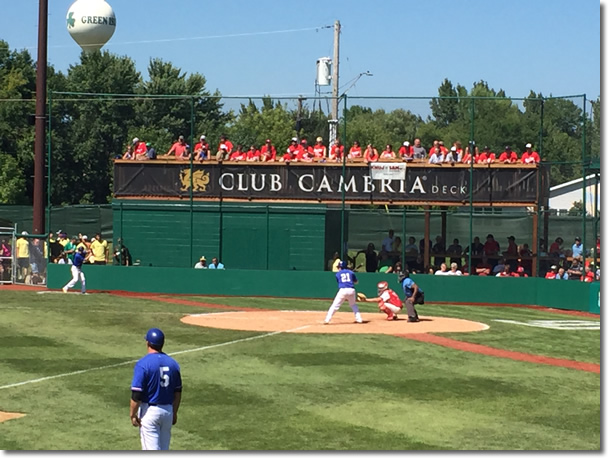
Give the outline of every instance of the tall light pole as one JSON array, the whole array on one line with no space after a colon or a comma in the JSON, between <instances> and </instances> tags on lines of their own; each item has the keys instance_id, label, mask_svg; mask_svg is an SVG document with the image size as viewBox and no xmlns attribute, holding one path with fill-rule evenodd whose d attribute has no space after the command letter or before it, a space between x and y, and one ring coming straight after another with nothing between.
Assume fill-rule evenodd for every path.
<instances>
[{"instance_id":1,"label":"tall light pole","mask_svg":"<svg viewBox=\"0 0 608 458\"><path fill-rule=\"evenodd\" d=\"M44 155L45 149L46 111L46 100L47 92L46 88L47 78L47 39L48 17L48 0L39 0L38 50L37 57L36 84L35 140L34 151L34 178L33 201L33 233L38 235L45 234L45 212L44 205L45 191L44 187L45 159Z\"/></svg>"},{"instance_id":2,"label":"tall light pole","mask_svg":"<svg viewBox=\"0 0 608 458\"><path fill-rule=\"evenodd\" d=\"M334 24L334 45L332 73L332 103L331 118L329 122L329 140L331 145L336 140L337 136L338 117L339 91L339 50L340 28L340 23L337 19Z\"/></svg>"}]
</instances>

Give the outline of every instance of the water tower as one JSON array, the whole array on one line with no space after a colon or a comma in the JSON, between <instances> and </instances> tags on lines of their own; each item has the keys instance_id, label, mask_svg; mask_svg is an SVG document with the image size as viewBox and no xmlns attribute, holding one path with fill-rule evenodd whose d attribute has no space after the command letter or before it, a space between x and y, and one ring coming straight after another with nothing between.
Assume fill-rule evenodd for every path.
<instances>
[{"instance_id":1,"label":"water tower","mask_svg":"<svg viewBox=\"0 0 608 458\"><path fill-rule=\"evenodd\" d=\"M104 46L114 33L116 25L116 18L112 7L104 0L78 0L69 7L66 19L68 31L72 37L81 47L86 52L91 52L99 50Z\"/></svg>"}]
</instances>

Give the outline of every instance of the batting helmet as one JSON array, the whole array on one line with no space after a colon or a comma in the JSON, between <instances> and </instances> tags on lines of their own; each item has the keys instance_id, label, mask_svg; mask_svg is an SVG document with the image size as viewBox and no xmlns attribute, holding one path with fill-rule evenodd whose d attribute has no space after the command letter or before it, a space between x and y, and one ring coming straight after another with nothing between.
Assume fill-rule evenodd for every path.
<instances>
[{"instance_id":1,"label":"batting helmet","mask_svg":"<svg viewBox=\"0 0 608 458\"><path fill-rule=\"evenodd\" d=\"M382 281L377 284L378 293L379 295L383 292L388 289L388 284L386 281Z\"/></svg>"},{"instance_id":2,"label":"batting helmet","mask_svg":"<svg viewBox=\"0 0 608 458\"><path fill-rule=\"evenodd\" d=\"M146 341L153 345L161 346L165 345L164 344L165 337L164 334L160 329L156 328L152 328L147 332L146 337Z\"/></svg>"},{"instance_id":3,"label":"batting helmet","mask_svg":"<svg viewBox=\"0 0 608 458\"><path fill-rule=\"evenodd\" d=\"M340 261L339 266L339 268L343 269L347 268L347 262L345 261Z\"/></svg>"}]
</instances>

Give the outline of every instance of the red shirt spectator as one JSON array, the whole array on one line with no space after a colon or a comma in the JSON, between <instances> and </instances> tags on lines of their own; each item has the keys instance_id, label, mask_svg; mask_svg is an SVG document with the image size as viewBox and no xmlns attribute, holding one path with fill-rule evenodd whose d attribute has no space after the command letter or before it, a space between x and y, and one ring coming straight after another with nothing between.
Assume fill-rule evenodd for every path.
<instances>
[{"instance_id":1,"label":"red shirt spectator","mask_svg":"<svg viewBox=\"0 0 608 458\"><path fill-rule=\"evenodd\" d=\"M471 162L471 156L469 152L467 151L464 155L462 161L462 163L470 164ZM478 158L477 154L473 159L473 164L477 163Z\"/></svg>"},{"instance_id":2,"label":"red shirt spectator","mask_svg":"<svg viewBox=\"0 0 608 458\"><path fill-rule=\"evenodd\" d=\"M532 150L532 144L528 143L527 145L526 143L526 149L522 155L521 162L525 164L533 164L538 163L540 162L540 158L539 154L535 151Z\"/></svg>"},{"instance_id":3,"label":"red shirt spectator","mask_svg":"<svg viewBox=\"0 0 608 458\"><path fill-rule=\"evenodd\" d=\"M496 157L495 153L491 152L489 147L487 146L486 146L481 153L477 161L479 163L492 163L496 161Z\"/></svg>"},{"instance_id":4,"label":"red shirt spectator","mask_svg":"<svg viewBox=\"0 0 608 458\"><path fill-rule=\"evenodd\" d=\"M511 150L510 146L506 146L505 149L500 155L498 161L504 163L517 163L518 161L518 156L516 152L512 150Z\"/></svg>"},{"instance_id":5,"label":"red shirt spectator","mask_svg":"<svg viewBox=\"0 0 608 458\"><path fill-rule=\"evenodd\" d=\"M138 144L134 146L134 154L136 159L140 156L147 156L147 149L146 142L142 141L138 141L137 143Z\"/></svg>"},{"instance_id":6,"label":"red shirt spectator","mask_svg":"<svg viewBox=\"0 0 608 458\"><path fill-rule=\"evenodd\" d=\"M323 141L322 137L316 137L316 142L312 149L313 151L314 158L317 160L321 160L327 157L327 148L324 144L323 146Z\"/></svg>"},{"instance_id":7,"label":"red shirt spectator","mask_svg":"<svg viewBox=\"0 0 608 458\"><path fill-rule=\"evenodd\" d=\"M551 266L551 270L548 271L545 276L546 279L555 279L557 274L557 271L558 269L556 265L552 265L554 266Z\"/></svg>"},{"instance_id":8,"label":"red shirt spectator","mask_svg":"<svg viewBox=\"0 0 608 458\"><path fill-rule=\"evenodd\" d=\"M163 157L167 157L174 153L177 159L188 159L190 155L189 152L189 148L185 141L184 137L180 135L177 142L174 143L171 148Z\"/></svg>"},{"instance_id":9,"label":"red shirt spectator","mask_svg":"<svg viewBox=\"0 0 608 458\"><path fill-rule=\"evenodd\" d=\"M199 139L200 141L195 145L194 152L196 158L203 159L208 159L209 157L209 144L206 140L206 136L202 135Z\"/></svg>"},{"instance_id":10,"label":"red shirt spectator","mask_svg":"<svg viewBox=\"0 0 608 458\"><path fill-rule=\"evenodd\" d=\"M500 248L499 244L494 238L492 234L488 234L487 237L486 241L483 248L483 253L484 253L489 256L495 255L499 254L500 250Z\"/></svg>"},{"instance_id":11,"label":"red shirt spectator","mask_svg":"<svg viewBox=\"0 0 608 458\"><path fill-rule=\"evenodd\" d=\"M373 162L378 161L379 157L377 149L370 144L369 144L366 149L364 154L364 158L365 162Z\"/></svg>"},{"instance_id":12,"label":"red shirt spectator","mask_svg":"<svg viewBox=\"0 0 608 458\"><path fill-rule=\"evenodd\" d=\"M381 152L380 159L395 159L396 157L395 153L392 148L392 145L388 144L387 143L386 148L382 153Z\"/></svg>"},{"instance_id":13,"label":"red shirt spectator","mask_svg":"<svg viewBox=\"0 0 608 458\"><path fill-rule=\"evenodd\" d=\"M587 267L586 265L584 274L581 277L581 281L586 282L591 282L595 281L595 275L594 273L588 265Z\"/></svg>"},{"instance_id":14,"label":"red shirt spectator","mask_svg":"<svg viewBox=\"0 0 608 458\"><path fill-rule=\"evenodd\" d=\"M298 152L297 137L296 139L295 137L291 139L291 142L287 149L285 154L284 154L280 160L281 161L288 161L295 160Z\"/></svg>"},{"instance_id":15,"label":"red shirt spectator","mask_svg":"<svg viewBox=\"0 0 608 458\"><path fill-rule=\"evenodd\" d=\"M563 240L561 237L557 237L554 242L550 245L549 252L549 254L554 254L558 255L562 254L562 251L561 246L563 242Z\"/></svg>"},{"instance_id":16,"label":"red shirt spectator","mask_svg":"<svg viewBox=\"0 0 608 458\"><path fill-rule=\"evenodd\" d=\"M413 159L413 147L411 147L409 142L405 141L400 148L398 152L399 156L403 159Z\"/></svg>"},{"instance_id":17,"label":"red shirt spectator","mask_svg":"<svg viewBox=\"0 0 608 458\"><path fill-rule=\"evenodd\" d=\"M246 160L250 162L256 162L260 161L260 157L261 153L255 146L256 145L251 145L249 149L246 154Z\"/></svg>"},{"instance_id":18,"label":"red shirt spectator","mask_svg":"<svg viewBox=\"0 0 608 458\"><path fill-rule=\"evenodd\" d=\"M349 151L349 159L354 159L363 157L363 155L361 147L358 141L355 141Z\"/></svg>"},{"instance_id":19,"label":"red shirt spectator","mask_svg":"<svg viewBox=\"0 0 608 458\"><path fill-rule=\"evenodd\" d=\"M298 151L296 157L296 161L309 162L313 161L314 157L313 148L309 146L306 139L302 139L298 147Z\"/></svg>"},{"instance_id":20,"label":"red shirt spectator","mask_svg":"<svg viewBox=\"0 0 608 458\"><path fill-rule=\"evenodd\" d=\"M275 161L276 157L276 148L271 144L271 140L267 139L265 143L262 147L260 151L260 161L265 162L271 162Z\"/></svg>"},{"instance_id":21,"label":"red shirt spectator","mask_svg":"<svg viewBox=\"0 0 608 458\"><path fill-rule=\"evenodd\" d=\"M238 145L236 150L230 154L229 159L231 161L243 161L247 159L247 152L242 151L242 149L241 145Z\"/></svg>"},{"instance_id":22,"label":"red shirt spectator","mask_svg":"<svg viewBox=\"0 0 608 458\"><path fill-rule=\"evenodd\" d=\"M338 161L342 160L344 153L344 145L341 144L339 140L335 140L337 141L332 146L330 150L329 156L330 160L333 160Z\"/></svg>"},{"instance_id":23,"label":"red shirt spectator","mask_svg":"<svg viewBox=\"0 0 608 458\"><path fill-rule=\"evenodd\" d=\"M221 146L224 145L226 146L226 152L227 154L231 154L233 149L233 144L228 140L226 136L222 135L220 138L220 141L218 145L218 151L222 150Z\"/></svg>"}]
</instances>

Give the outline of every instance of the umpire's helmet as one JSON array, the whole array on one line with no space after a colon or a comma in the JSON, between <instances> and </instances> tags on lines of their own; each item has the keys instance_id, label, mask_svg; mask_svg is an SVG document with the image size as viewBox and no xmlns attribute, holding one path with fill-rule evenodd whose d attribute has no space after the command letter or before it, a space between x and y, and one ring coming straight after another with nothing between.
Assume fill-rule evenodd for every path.
<instances>
[{"instance_id":1,"label":"umpire's helmet","mask_svg":"<svg viewBox=\"0 0 608 458\"><path fill-rule=\"evenodd\" d=\"M408 270L404 270L398 274L398 282L401 283L407 278L409 278L410 275Z\"/></svg>"},{"instance_id":2,"label":"umpire's helmet","mask_svg":"<svg viewBox=\"0 0 608 458\"><path fill-rule=\"evenodd\" d=\"M146 341L152 345L158 346L162 347L164 344L165 337L163 332L160 329L156 328L152 328L147 332L146 337Z\"/></svg>"}]
</instances>

